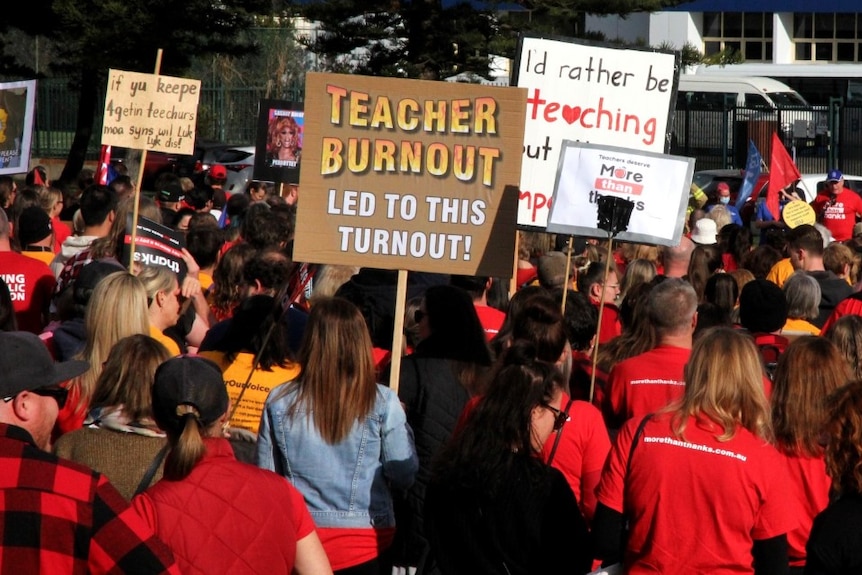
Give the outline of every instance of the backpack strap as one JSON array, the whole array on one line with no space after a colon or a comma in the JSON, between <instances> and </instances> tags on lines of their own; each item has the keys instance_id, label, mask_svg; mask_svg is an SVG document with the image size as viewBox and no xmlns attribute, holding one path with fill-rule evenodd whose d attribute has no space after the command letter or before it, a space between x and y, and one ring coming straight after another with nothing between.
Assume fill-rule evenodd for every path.
<instances>
[{"instance_id":1,"label":"backpack strap","mask_svg":"<svg viewBox=\"0 0 862 575\"><path fill-rule=\"evenodd\" d=\"M639 439L642 434L646 424L652 418L654 414L648 414L642 419L637 428L633 437L626 466L624 484L628 484L632 458Z\"/></svg>"}]
</instances>

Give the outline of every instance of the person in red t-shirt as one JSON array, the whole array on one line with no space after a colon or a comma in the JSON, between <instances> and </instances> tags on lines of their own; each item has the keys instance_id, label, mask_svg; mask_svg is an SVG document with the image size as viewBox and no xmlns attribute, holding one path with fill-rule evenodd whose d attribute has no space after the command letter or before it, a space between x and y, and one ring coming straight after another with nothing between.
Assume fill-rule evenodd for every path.
<instances>
[{"instance_id":1,"label":"person in red t-shirt","mask_svg":"<svg viewBox=\"0 0 862 575\"><path fill-rule=\"evenodd\" d=\"M647 314L657 336L658 344L654 349L620 362L611 369L608 378L605 413L610 419L607 423L610 428L615 429L628 419L657 411L684 394L683 370L689 358L697 316L697 296L692 286L683 279L669 278L659 284L651 290L647 307Z\"/></svg>"},{"instance_id":2,"label":"person in red t-shirt","mask_svg":"<svg viewBox=\"0 0 862 575\"><path fill-rule=\"evenodd\" d=\"M786 475L777 472L782 466L781 454L769 443L771 431L768 403L762 388L762 365L758 351L747 334L729 327L710 327L695 343L685 370L685 393L678 403L649 417L632 419L623 426L605 464L597 492L598 504L592 525L597 554L606 564L622 561L628 575L652 573L701 573L713 575L787 573L787 534L797 523L787 504L790 494ZM628 518L628 537L621 535Z\"/></svg>"},{"instance_id":3,"label":"person in red t-shirt","mask_svg":"<svg viewBox=\"0 0 862 575\"><path fill-rule=\"evenodd\" d=\"M773 425L778 449L783 456L783 470L791 485L790 496L785 503L797 521L796 527L788 532L788 552L791 567L800 570L806 565L806 546L815 516L826 508L829 503L831 481L826 472L823 447L821 443L823 425L827 418L827 408L825 398L852 378L848 363L835 345L825 338L812 336L802 336L791 343L780 357L776 371L771 400Z\"/></svg>"},{"instance_id":4,"label":"person in red t-shirt","mask_svg":"<svg viewBox=\"0 0 862 575\"><path fill-rule=\"evenodd\" d=\"M862 217L862 198L855 192L844 187L843 175L840 170L834 169L827 174L827 182L828 186L826 192L819 194L812 203L817 218L831 233L835 241L843 242L852 238L854 226L858 217Z\"/></svg>"},{"instance_id":5,"label":"person in red t-shirt","mask_svg":"<svg viewBox=\"0 0 862 575\"><path fill-rule=\"evenodd\" d=\"M451 275L449 284L462 288L470 294L482 327L489 342L498 334L506 317L506 313L488 305L487 294L491 287L493 279L488 276Z\"/></svg>"},{"instance_id":6,"label":"person in red t-shirt","mask_svg":"<svg viewBox=\"0 0 862 575\"><path fill-rule=\"evenodd\" d=\"M604 275L606 266L605 262L591 262L585 271L578 274L577 281L578 291L587 295L595 306L599 307L600 302L604 301L599 331L599 344L603 344L619 335L622 331L619 316L619 310L616 304L621 292L619 277L613 264L606 278Z\"/></svg>"},{"instance_id":7,"label":"person in red t-shirt","mask_svg":"<svg viewBox=\"0 0 862 575\"><path fill-rule=\"evenodd\" d=\"M16 316L18 330L40 334L49 321L49 308L56 281L48 265L41 261L12 251L10 236L12 226L7 217L5 211L0 210L0 276L8 286Z\"/></svg>"}]
</instances>

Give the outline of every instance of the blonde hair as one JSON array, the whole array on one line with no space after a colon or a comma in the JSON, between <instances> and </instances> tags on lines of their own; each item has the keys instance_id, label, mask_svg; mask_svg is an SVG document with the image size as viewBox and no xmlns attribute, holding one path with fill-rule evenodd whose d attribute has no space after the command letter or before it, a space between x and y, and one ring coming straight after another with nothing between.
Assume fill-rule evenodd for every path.
<instances>
[{"instance_id":1,"label":"blonde hair","mask_svg":"<svg viewBox=\"0 0 862 575\"><path fill-rule=\"evenodd\" d=\"M40 186L37 190L40 206L49 216L58 202L62 201L63 195L61 191L57 188Z\"/></svg>"},{"instance_id":2,"label":"blonde hair","mask_svg":"<svg viewBox=\"0 0 862 575\"><path fill-rule=\"evenodd\" d=\"M158 292L168 293L173 292L178 281L176 274L167 268L162 266L142 265L137 277L144 287L146 293L148 308L149 308Z\"/></svg>"},{"instance_id":3,"label":"blonde hair","mask_svg":"<svg viewBox=\"0 0 862 575\"><path fill-rule=\"evenodd\" d=\"M694 344L689 361L684 368L686 388L682 399L673 409L672 429L677 437L684 439L684 431L690 417L710 420L720 426L723 432L715 437L720 441L730 440L735 435L736 427L741 426L764 440L771 441L772 435L769 407L763 388L764 369L761 358L752 338L748 334L732 328L720 326L707 329Z\"/></svg>"},{"instance_id":4,"label":"blonde hair","mask_svg":"<svg viewBox=\"0 0 862 575\"><path fill-rule=\"evenodd\" d=\"M114 345L122 339L131 335L149 333L149 322L145 290L140 281L130 273L119 271L107 276L98 283L89 300L85 314L86 341L84 349L76 358L89 361L90 368L72 382L71 386L77 386L80 392L78 404L79 409L89 405L99 377Z\"/></svg>"},{"instance_id":5,"label":"blonde hair","mask_svg":"<svg viewBox=\"0 0 862 575\"><path fill-rule=\"evenodd\" d=\"M299 380L299 396L290 413L303 401L313 413L313 423L321 437L331 445L337 444L347 436L355 423L365 417L374 407L377 392L371 340L366 323L358 308L349 301L339 298L322 298L312 306L299 354L301 369Z\"/></svg>"}]
</instances>

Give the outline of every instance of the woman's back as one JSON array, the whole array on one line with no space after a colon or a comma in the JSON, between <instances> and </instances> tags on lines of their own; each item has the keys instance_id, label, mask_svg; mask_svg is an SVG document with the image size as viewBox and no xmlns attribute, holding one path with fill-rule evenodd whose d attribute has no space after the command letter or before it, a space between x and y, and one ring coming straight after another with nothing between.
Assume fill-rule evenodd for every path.
<instances>
[{"instance_id":1,"label":"woman's back","mask_svg":"<svg viewBox=\"0 0 862 575\"><path fill-rule=\"evenodd\" d=\"M164 479L132 501L136 511L152 526L158 537L170 547L183 573L209 575L239 573L292 574L296 555L296 542L313 532L315 527L301 495L287 481L275 474L235 460L229 442L223 439L204 439L207 452L187 477L177 481Z\"/></svg>"},{"instance_id":2,"label":"woman's back","mask_svg":"<svg viewBox=\"0 0 862 575\"><path fill-rule=\"evenodd\" d=\"M724 433L722 428L708 420L688 418L684 439L677 437L671 427L672 413L654 415L644 427L632 456L627 475L626 470L633 436L642 419L632 419L624 425L613 448L597 491L599 503L633 518L626 554L627 573L678 572L711 574L730 573L752 573L752 548L754 540L768 539L786 533L794 524L785 506L788 495L787 479L776 471L782 463L777 449L740 426L730 440L720 441L715 437Z\"/></svg>"}]
</instances>

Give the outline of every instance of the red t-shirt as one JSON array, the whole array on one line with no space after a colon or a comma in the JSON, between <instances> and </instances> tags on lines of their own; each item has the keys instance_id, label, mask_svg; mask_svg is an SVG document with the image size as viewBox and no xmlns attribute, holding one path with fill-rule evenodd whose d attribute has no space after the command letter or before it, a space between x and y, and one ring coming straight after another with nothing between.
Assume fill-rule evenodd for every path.
<instances>
[{"instance_id":1,"label":"red t-shirt","mask_svg":"<svg viewBox=\"0 0 862 575\"><path fill-rule=\"evenodd\" d=\"M793 456L782 454L783 464L786 471L782 474L787 477L790 487L790 494L786 503L797 523L796 527L788 532L788 553L791 566L805 566L806 546L815 516L826 508L829 502L831 481L826 472L824 457Z\"/></svg>"},{"instance_id":2,"label":"red t-shirt","mask_svg":"<svg viewBox=\"0 0 862 575\"><path fill-rule=\"evenodd\" d=\"M506 317L505 313L493 307L475 304L475 309L488 341L497 335Z\"/></svg>"},{"instance_id":3,"label":"red t-shirt","mask_svg":"<svg viewBox=\"0 0 862 575\"><path fill-rule=\"evenodd\" d=\"M621 324L619 317L619 310L615 305L606 303L602 307L601 313L602 313L600 329L599 330L599 344L603 344L620 335L622 331ZM591 299L591 301L599 310L599 303Z\"/></svg>"},{"instance_id":4,"label":"red t-shirt","mask_svg":"<svg viewBox=\"0 0 862 575\"><path fill-rule=\"evenodd\" d=\"M610 448L610 440L599 410L590 403L582 401L574 401L569 409L569 420L564 424L557 449L552 462L552 466L562 472L570 486L588 523L592 518L595 508L595 495L594 490ZM557 437L557 433L553 432L548 438L543 448L542 458L547 461ZM561 405L564 409L569 400L569 396L563 392Z\"/></svg>"},{"instance_id":5,"label":"red t-shirt","mask_svg":"<svg viewBox=\"0 0 862 575\"><path fill-rule=\"evenodd\" d=\"M835 241L845 241L853 237L853 228L856 222L856 215L862 216L862 198L851 190L844 188L834 199L833 204L831 194L822 194L817 196L812 204L815 214L822 217L822 223L831 233Z\"/></svg>"},{"instance_id":6,"label":"red t-shirt","mask_svg":"<svg viewBox=\"0 0 862 575\"><path fill-rule=\"evenodd\" d=\"M753 541L772 538L788 532L796 523L788 505L789 487L784 474L775 472L781 465L781 456L776 449L744 428L737 427L734 436L725 442L716 440L724 430L708 421L698 423L693 417L688 420L683 439L672 435L669 413L657 415L646 424L633 454L627 482L626 466L634 433L641 419L632 419L622 427L608 458L597 491L598 502L613 510L627 515L631 522L625 560L628 575L651 573L697 573L715 575L754 573L752 551Z\"/></svg>"},{"instance_id":7,"label":"red t-shirt","mask_svg":"<svg viewBox=\"0 0 862 575\"><path fill-rule=\"evenodd\" d=\"M852 314L862 316L862 295L858 294L853 294L837 304L821 329L821 334L825 334L828 329L839 319L844 316Z\"/></svg>"},{"instance_id":8,"label":"red t-shirt","mask_svg":"<svg viewBox=\"0 0 862 575\"><path fill-rule=\"evenodd\" d=\"M610 370L606 392L607 409L604 411L614 419L608 423L609 427L617 427L632 417L640 417L657 411L683 395L685 387L684 376L684 368L691 354L691 349L662 345L651 350L618 363Z\"/></svg>"},{"instance_id":9,"label":"red t-shirt","mask_svg":"<svg viewBox=\"0 0 862 575\"><path fill-rule=\"evenodd\" d=\"M46 317L56 281L48 265L41 261L12 251L0 252L0 276L8 286L16 316L18 330L40 334L47 323Z\"/></svg>"}]
</instances>

